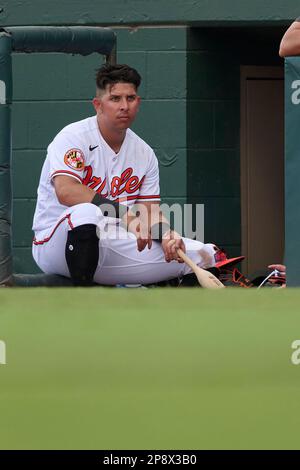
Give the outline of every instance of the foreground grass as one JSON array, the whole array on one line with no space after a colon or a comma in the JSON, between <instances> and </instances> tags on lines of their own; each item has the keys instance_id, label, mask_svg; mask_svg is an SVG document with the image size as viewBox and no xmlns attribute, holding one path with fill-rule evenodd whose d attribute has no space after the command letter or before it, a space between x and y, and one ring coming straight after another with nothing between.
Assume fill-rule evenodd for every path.
<instances>
[{"instance_id":1,"label":"foreground grass","mask_svg":"<svg viewBox=\"0 0 300 470\"><path fill-rule=\"evenodd\" d=\"M300 337L300 290L293 289L277 290L228 289L216 292L199 289L65 289L28 288L24 289L1 289L0 294L0 340L5 341L7 365L0 365L0 449L21 448L154 449L273 448L299 448L298 430L300 423L299 395L300 368L291 363L291 343Z\"/></svg>"}]
</instances>

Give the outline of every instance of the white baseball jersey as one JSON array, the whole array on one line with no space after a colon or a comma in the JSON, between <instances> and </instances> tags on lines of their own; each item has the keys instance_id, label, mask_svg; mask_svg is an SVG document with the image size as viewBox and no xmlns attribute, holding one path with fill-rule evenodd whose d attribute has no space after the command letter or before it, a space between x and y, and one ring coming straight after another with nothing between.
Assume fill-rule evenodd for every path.
<instances>
[{"instance_id":1,"label":"white baseball jersey","mask_svg":"<svg viewBox=\"0 0 300 470\"><path fill-rule=\"evenodd\" d=\"M157 159L151 147L132 131L127 129L125 138L121 147L117 154L111 149L101 135L97 121L97 115L71 124L62 129L57 135L47 149L47 155L42 171L38 189L38 198L33 223L33 230L36 232L49 229L55 225L67 207L58 202L53 182L53 178L58 175L68 175L103 196L113 200L130 204L141 201L159 201L159 175Z\"/></svg>"}]
</instances>

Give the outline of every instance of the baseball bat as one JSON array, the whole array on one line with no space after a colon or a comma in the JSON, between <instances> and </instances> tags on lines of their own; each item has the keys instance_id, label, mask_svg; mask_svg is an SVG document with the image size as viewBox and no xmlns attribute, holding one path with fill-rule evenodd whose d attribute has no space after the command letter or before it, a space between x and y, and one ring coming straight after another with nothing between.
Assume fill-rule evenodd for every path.
<instances>
[{"instance_id":1,"label":"baseball bat","mask_svg":"<svg viewBox=\"0 0 300 470\"><path fill-rule=\"evenodd\" d=\"M210 272L203 269L198 266L180 249L178 249L177 252L179 255L188 266L192 269L196 276L200 285L205 288L217 289L218 288L223 288L225 287L219 279L211 273Z\"/></svg>"}]
</instances>

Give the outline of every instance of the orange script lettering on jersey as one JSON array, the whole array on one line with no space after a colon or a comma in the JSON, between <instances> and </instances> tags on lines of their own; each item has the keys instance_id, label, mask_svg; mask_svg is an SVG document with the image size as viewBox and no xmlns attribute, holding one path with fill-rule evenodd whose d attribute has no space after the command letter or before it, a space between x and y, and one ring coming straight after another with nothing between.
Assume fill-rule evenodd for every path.
<instances>
[{"instance_id":1,"label":"orange script lettering on jersey","mask_svg":"<svg viewBox=\"0 0 300 470\"><path fill-rule=\"evenodd\" d=\"M141 186L144 180L145 176L140 179L137 175L132 175L134 170L130 167L126 169L122 172L120 176L113 176L111 183L110 192L102 192L106 185L106 178L102 179L101 177L93 176L93 171L91 166L86 166L85 169L86 174L83 180L83 184L91 188L104 197L110 195L114 198L119 197L122 193L132 194L138 190Z\"/></svg>"}]
</instances>

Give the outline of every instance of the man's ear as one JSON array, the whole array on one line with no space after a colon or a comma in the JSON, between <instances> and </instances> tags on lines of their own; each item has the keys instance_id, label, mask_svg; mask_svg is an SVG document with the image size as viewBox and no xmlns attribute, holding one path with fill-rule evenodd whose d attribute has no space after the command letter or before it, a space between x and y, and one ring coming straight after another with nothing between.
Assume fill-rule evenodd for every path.
<instances>
[{"instance_id":1,"label":"man's ear","mask_svg":"<svg viewBox=\"0 0 300 470\"><path fill-rule=\"evenodd\" d=\"M92 103L96 112L101 112L102 106L101 100L97 97L94 97L92 101Z\"/></svg>"}]
</instances>

